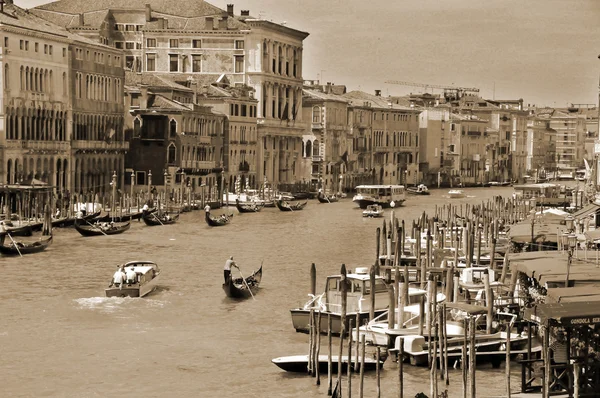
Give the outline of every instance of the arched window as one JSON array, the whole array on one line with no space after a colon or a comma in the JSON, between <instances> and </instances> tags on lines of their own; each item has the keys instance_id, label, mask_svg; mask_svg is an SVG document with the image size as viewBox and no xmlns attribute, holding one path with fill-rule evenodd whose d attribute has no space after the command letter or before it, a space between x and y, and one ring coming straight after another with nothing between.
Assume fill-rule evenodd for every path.
<instances>
[{"instance_id":1,"label":"arched window","mask_svg":"<svg viewBox=\"0 0 600 398\"><path fill-rule=\"evenodd\" d=\"M312 142L307 140L306 145L305 157L312 157Z\"/></svg>"},{"instance_id":2,"label":"arched window","mask_svg":"<svg viewBox=\"0 0 600 398\"><path fill-rule=\"evenodd\" d=\"M171 119L169 127L170 135L170 137L175 137L177 134L177 123L175 119Z\"/></svg>"},{"instance_id":3,"label":"arched window","mask_svg":"<svg viewBox=\"0 0 600 398\"><path fill-rule=\"evenodd\" d=\"M174 164L176 161L176 147L174 143L170 143L168 147L168 155L167 153L168 158L167 159L167 163L172 164Z\"/></svg>"},{"instance_id":4,"label":"arched window","mask_svg":"<svg viewBox=\"0 0 600 398\"><path fill-rule=\"evenodd\" d=\"M317 140L315 140L313 144L313 156L319 156L319 141Z\"/></svg>"},{"instance_id":5,"label":"arched window","mask_svg":"<svg viewBox=\"0 0 600 398\"><path fill-rule=\"evenodd\" d=\"M7 184L11 184L12 183L11 179L12 169L12 161L10 158L7 163L7 166L6 171L7 169L6 182Z\"/></svg>"},{"instance_id":6,"label":"arched window","mask_svg":"<svg viewBox=\"0 0 600 398\"><path fill-rule=\"evenodd\" d=\"M313 118L312 116L313 123L321 123L321 110L320 106L316 106L316 105L312 107Z\"/></svg>"}]
</instances>

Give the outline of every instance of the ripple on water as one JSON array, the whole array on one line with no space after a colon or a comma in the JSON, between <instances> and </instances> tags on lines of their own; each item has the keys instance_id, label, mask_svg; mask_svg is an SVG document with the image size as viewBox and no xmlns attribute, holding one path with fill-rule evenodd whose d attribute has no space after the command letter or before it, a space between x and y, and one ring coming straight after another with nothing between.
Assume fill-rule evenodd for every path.
<instances>
[{"instance_id":1,"label":"ripple on water","mask_svg":"<svg viewBox=\"0 0 600 398\"><path fill-rule=\"evenodd\" d=\"M88 298L82 298L74 299L80 309L98 311L106 313L112 313L122 311L128 311L133 307L156 308L163 308L166 302L161 300L143 298L145 299L126 297L90 297Z\"/></svg>"}]
</instances>

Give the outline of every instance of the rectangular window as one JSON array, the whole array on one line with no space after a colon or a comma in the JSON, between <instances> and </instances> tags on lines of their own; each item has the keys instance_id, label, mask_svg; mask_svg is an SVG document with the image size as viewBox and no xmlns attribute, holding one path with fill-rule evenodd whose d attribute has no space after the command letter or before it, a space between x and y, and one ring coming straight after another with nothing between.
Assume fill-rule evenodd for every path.
<instances>
[{"instance_id":1,"label":"rectangular window","mask_svg":"<svg viewBox=\"0 0 600 398\"><path fill-rule=\"evenodd\" d=\"M65 57L66 57L67 53L67 49L66 48L62 48L62 56Z\"/></svg>"},{"instance_id":2,"label":"rectangular window","mask_svg":"<svg viewBox=\"0 0 600 398\"><path fill-rule=\"evenodd\" d=\"M198 73L202 71L201 68L201 63L202 55L192 55L192 72L198 72Z\"/></svg>"},{"instance_id":3,"label":"rectangular window","mask_svg":"<svg viewBox=\"0 0 600 398\"><path fill-rule=\"evenodd\" d=\"M53 53L53 46L51 45L49 45L49 55L52 55Z\"/></svg>"},{"instance_id":4,"label":"rectangular window","mask_svg":"<svg viewBox=\"0 0 600 398\"><path fill-rule=\"evenodd\" d=\"M37 52L38 52L39 48L39 44L36 42L34 45L34 51ZM45 54L47 50L47 45L45 45Z\"/></svg>"},{"instance_id":5,"label":"rectangular window","mask_svg":"<svg viewBox=\"0 0 600 398\"><path fill-rule=\"evenodd\" d=\"M244 56L234 56L235 60L235 68L234 72L236 73L240 73L244 72Z\"/></svg>"},{"instance_id":6,"label":"rectangular window","mask_svg":"<svg viewBox=\"0 0 600 398\"><path fill-rule=\"evenodd\" d=\"M171 39L170 38L169 43L170 48L178 48L179 46L179 40L177 39Z\"/></svg>"},{"instance_id":7,"label":"rectangular window","mask_svg":"<svg viewBox=\"0 0 600 398\"><path fill-rule=\"evenodd\" d=\"M156 71L156 54L147 54L146 65L146 70L149 71Z\"/></svg>"},{"instance_id":8,"label":"rectangular window","mask_svg":"<svg viewBox=\"0 0 600 398\"><path fill-rule=\"evenodd\" d=\"M202 41L198 39L194 39L193 41L192 39L192 48L200 48L202 47L201 42Z\"/></svg>"},{"instance_id":9,"label":"rectangular window","mask_svg":"<svg viewBox=\"0 0 600 398\"><path fill-rule=\"evenodd\" d=\"M29 49L29 41L25 41L25 50L28 51Z\"/></svg>"},{"instance_id":10,"label":"rectangular window","mask_svg":"<svg viewBox=\"0 0 600 398\"><path fill-rule=\"evenodd\" d=\"M134 65L135 59L133 56L126 56L126 68L132 70Z\"/></svg>"},{"instance_id":11,"label":"rectangular window","mask_svg":"<svg viewBox=\"0 0 600 398\"><path fill-rule=\"evenodd\" d=\"M24 48L24 40L20 40L20 49L23 50Z\"/></svg>"},{"instance_id":12,"label":"rectangular window","mask_svg":"<svg viewBox=\"0 0 600 398\"><path fill-rule=\"evenodd\" d=\"M141 49L142 47L141 43L137 42L135 44L136 49Z\"/></svg>"},{"instance_id":13,"label":"rectangular window","mask_svg":"<svg viewBox=\"0 0 600 398\"><path fill-rule=\"evenodd\" d=\"M4 47L7 48L9 47L9 39L8 37L4 37Z\"/></svg>"},{"instance_id":14,"label":"rectangular window","mask_svg":"<svg viewBox=\"0 0 600 398\"><path fill-rule=\"evenodd\" d=\"M178 72L179 70L178 54L169 54L169 71L172 72Z\"/></svg>"},{"instance_id":15,"label":"rectangular window","mask_svg":"<svg viewBox=\"0 0 600 398\"><path fill-rule=\"evenodd\" d=\"M135 43L133 42L126 42L125 44L125 48L128 49L134 49L135 47Z\"/></svg>"},{"instance_id":16,"label":"rectangular window","mask_svg":"<svg viewBox=\"0 0 600 398\"><path fill-rule=\"evenodd\" d=\"M242 40L235 40L235 49L244 49L244 41Z\"/></svg>"},{"instance_id":17,"label":"rectangular window","mask_svg":"<svg viewBox=\"0 0 600 398\"><path fill-rule=\"evenodd\" d=\"M115 42L115 48L119 49L123 49L124 47L124 43L122 42Z\"/></svg>"},{"instance_id":18,"label":"rectangular window","mask_svg":"<svg viewBox=\"0 0 600 398\"><path fill-rule=\"evenodd\" d=\"M147 46L148 48L152 48L156 47L156 39L154 38L148 38L147 41Z\"/></svg>"},{"instance_id":19,"label":"rectangular window","mask_svg":"<svg viewBox=\"0 0 600 398\"><path fill-rule=\"evenodd\" d=\"M136 29L135 30L135 25L129 24L128 25L127 23L125 31L126 30L127 31L135 31Z\"/></svg>"}]
</instances>

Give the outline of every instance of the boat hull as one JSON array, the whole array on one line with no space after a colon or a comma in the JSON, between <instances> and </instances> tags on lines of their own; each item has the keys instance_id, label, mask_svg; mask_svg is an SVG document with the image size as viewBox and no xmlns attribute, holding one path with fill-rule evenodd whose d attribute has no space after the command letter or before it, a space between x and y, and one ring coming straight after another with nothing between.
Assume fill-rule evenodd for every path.
<instances>
[{"instance_id":1,"label":"boat hull","mask_svg":"<svg viewBox=\"0 0 600 398\"><path fill-rule=\"evenodd\" d=\"M262 265L260 268L248 277L245 278L246 283L242 283L241 278L228 278L227 282L223 284L223 289L228 297L238 299L243 299L251 297L258 291L259 285L262 278Z\"/></svg>"},{"instance_id":2,"label":"boat hull","mask_svg":"<svg viewBox=\"0 0 600 398\"><path fill-rule=\"evenodd\" d=\"M157 280L160 275L156 275L153 279L141 285L138 283L130 285L125 284L122 288L116 287L112 287L105 289L106 297L143 297L149 294L156 289L157 285Z\"/></svg>"},{"instance_id":3,"label":"boat hull","mask_svg":"<svg viewBox=\"0 0 600 398\"><path fill-rule=\"evenodd\" d=\"M297 332L308 333L309 331L310 310L302 308L299 308L290 310L292 319L293 326ZM341 332L341 315L338 313L322 312L321 315L320 332L324 334L328 334L328 317L331 316L332 324L332 328L331 333L339 335ZM349 313L346 316L345 330L350 331L350 322L354 325L356 321L357 314L358 314L360 324L367 322L369 318L369 312L362 312L358 313ZM375 311L375 316L378 316L387 310L384 309Z\"/></svg>"},{"instance_id":4,"label":"boat hull","mask_svg":"<svg viewBox=\"0 0 600 398\"><path fill-rule=\"evenodd\" d=\"M308 355L297 355L293 356L290 356L275 358L271 361L276 365L283 370L290 372L307 372L308 360ZM380 360L378 364L376 359L364 357L364 371L373 371L377 369L378 365L381 370L384 362ZM319 355L318 359L319 367L319 373L327 374L328 368L328 355ZM335 373L338 371L339 356L332 355L332 372ZM342 372L346 372L348 364L348 356L342 356ZM361 360L358 361L358 367L355 368L353 363L356 358L351 358L351 366L355 371L360 371L361 364Z\"/></svg>"},{"instance_id":5,"label":"boat hull","mask_svg":"<svg viewBox=\"0 0 600 398\"><path fill-rule=\"evenodd\" d=\"M391 200L380 200L365 198L357 198L356 195L353 201L362 209L366 209L370 205L379 205L383 208L391 208ZM402 205L405 201L405 199L398 199L394 201L394 207L398 207Z\"/></svg>"}]
</instances>

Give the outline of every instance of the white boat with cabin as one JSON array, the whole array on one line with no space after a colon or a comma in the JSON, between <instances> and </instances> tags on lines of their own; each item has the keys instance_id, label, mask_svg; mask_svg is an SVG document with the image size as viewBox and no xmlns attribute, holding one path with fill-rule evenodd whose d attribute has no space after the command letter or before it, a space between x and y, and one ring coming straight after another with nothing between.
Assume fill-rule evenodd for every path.
<instances>
[{"instance_id":1,"label":"white boat with cabin","mask_svg":"<svg viewBox=\"0 0 600 398\"><path fill-rule=\"evenodd\" d=\"M361 185L356 187L356 193L353 198L353 202L357 203L361 209L365 209L370 205L376 204L380 205L384 208L395 207L401 206L406 200L406 193L404 185Z\"/></svg>"},{"instance_id":2,"label":"white boat with cabin","mask_svg":"<svg viewBox=\"0 0 600 398\"><path fill-rule=\"evenodd\" d=\"M368 217L375 218L380 217L383 215L384 211L381 205L373 204L375 205L368 205L366 209L361 213L363 213L363 217Z\"/></svg>"},{"instance_id":3,"label":"white boat with cabin","mask_svg":"<svg viewBox=\"0 0 600 398\"><path fill-rule=\"evenodd\" d=\"M136 274L136 282L132 284L123 283L123 285L119 287L112 285L104 290L107 297L143 297L152 292L157 286L157 281L161 271L156 263L149 261L130 261L123 265L125 271L133 267Z\"/></svg>"},{"instance_id":4,"label":"white boat with cabin","mask_svg":"<svg viewBox=\"0 0 600 398\"><path fill-rule=\"evenodd\" d=\"M452 190L448 191L448 195L449 197L454 199L458 198L462 198L466 197L466 195L463 190L453 189L455 190Z\"/></svg>"},{"instance_id":5,"label":"white boat with cabin","mask_svg":"<svg viewBox=\"0 0 600 398\"><path fill-rule=\"evenodd\" d=\"M370 282L369 267L359 267L352 273L347 273L346 278L349 283L347 293L346 326L345 330L349 330L350 321L355 322L358 315L360 323L369 317L371 306L371 295L375 294L375 303L374 312L376 317L386 311L389 305L389 299L387 285L381 276L376 276L375 281L374 294ZM331 315L332 321L332 334L339 334L341 330L341 301L342 297L341 286L341 275L332 275L327 277L324 293L313 297L301 307L291 310L292 323L297 332L309 332L310 310L321 311L320 332L327 333L328 328L328 316Z\"/></svg>"}]
</instances>

